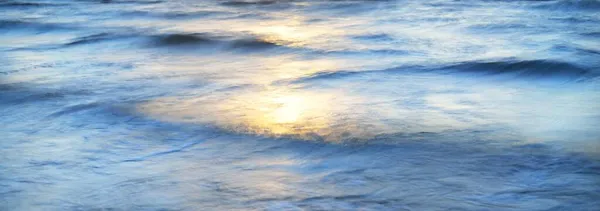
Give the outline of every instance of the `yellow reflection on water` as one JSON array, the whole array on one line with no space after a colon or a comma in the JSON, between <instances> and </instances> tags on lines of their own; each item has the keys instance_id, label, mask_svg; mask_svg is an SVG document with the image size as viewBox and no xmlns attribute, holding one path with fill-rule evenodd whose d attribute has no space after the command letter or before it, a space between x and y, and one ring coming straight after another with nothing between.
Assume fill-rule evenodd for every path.
<instances>
[{"instance_id":1,"label":"yellow reflection on water","mask_svg":"<svg viewBox=\"0 0 600 211\"><path fill-rule=\"evenodd\" d=\"M257 93L253 93L236 97L218 106L228 113L235 114L236 119L233 120L234 125L241 125L250 132L263 133L267 133L279 135L288 134L304 134L312 132L316 132L320 129L326 128L330 120L326 114L331 108L323 103L331 100L331 95L305 92L299 92L287 89L276 89Z\"/></svg>"},{"instance_id":2,"label":"yellow reflection on water","mask_svg":"<svg viewBox=\"0 0 600 211\"><path fill-rule=\"evenodd\" d=\"M297 122L302 113L306 111L306 105L307 101L301 97L295 96L285 96L274 99L276 103L282 105L276 109L272 113L272 118L274 121L274 123L292 123Z\"/></svg>"},{"instance_id":3,"label":"yellow reflection on water","mask_svg":"<svg viewBox=\"0 0 600 211\"><path fill-rule=\"evenodd\" d=\"M319 45L327 42L331 42L331 37L340 36L345 34L344 30L340 30L335 26L330 24L313 23L309 22L308 18L300 15L290 14L277 15L275 20L257 22L256 24L246 25L239 28L243 31L249 32L258 36L267 41L282 45L293 47L297 47L316 44Z\"/></svg>"},{"instance_id":4,"label":"yellow reflection on water","mask_svg":"<svg viewBox=\"0 0 600 211\"><path fill-rule=\"evenodd\" d=\"M286 88L275 88L271 87L261 91L248 91L227 95L229 94L211 96L207 98L189 99L165 98L156 100L140 106L139 109L144 112L168 120L177 121L209 123L238 132L275 135L288 135L302 137L313 135L329 135L329 127L332 121L332 115L338 107L332 107L332 100L336 93L319 93L302 91Z\"/></svg>"}]
</instances>

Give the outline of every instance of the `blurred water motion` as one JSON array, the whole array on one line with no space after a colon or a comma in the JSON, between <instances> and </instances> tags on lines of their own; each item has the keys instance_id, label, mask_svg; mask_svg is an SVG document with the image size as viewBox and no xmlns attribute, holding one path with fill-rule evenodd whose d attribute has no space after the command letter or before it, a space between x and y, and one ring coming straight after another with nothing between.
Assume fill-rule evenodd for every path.
<instances>
[{"instance_id":1,"label":"blurred water motion","mask_svg":"<svg viewBox=\"0 0 600 211\"><path fill-rule=\"evenodd\" d=\"M318 0L116 0L106 1L42 0L0 0L0 146L0 210L528 210L596 210L600 205L600 58L600 2L593 0L506 1Z\"/></svg>"}]
</instances>

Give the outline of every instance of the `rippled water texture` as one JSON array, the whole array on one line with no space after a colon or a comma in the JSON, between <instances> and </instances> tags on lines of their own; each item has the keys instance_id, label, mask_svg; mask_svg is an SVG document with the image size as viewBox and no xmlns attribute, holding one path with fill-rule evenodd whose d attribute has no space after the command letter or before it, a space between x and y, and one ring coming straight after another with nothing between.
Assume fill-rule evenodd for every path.
<instances>
[{"instance_id":1,"label":"rippled water texture","mask_svg":"<svg viewBox=\"0 0 600 211\"><path fill-rule=\"evenodd\" d=\"M430 210L599 210L600 201L600 0L501 1L481 0L451 1L369 0L0 0L0 210Z\"/></svg>"}]
</instances>

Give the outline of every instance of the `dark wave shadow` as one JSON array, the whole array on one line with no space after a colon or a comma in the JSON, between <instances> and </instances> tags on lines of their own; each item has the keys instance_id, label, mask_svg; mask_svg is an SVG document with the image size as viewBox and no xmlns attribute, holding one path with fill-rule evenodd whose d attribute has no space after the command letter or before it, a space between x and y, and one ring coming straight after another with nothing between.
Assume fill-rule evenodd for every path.
<instances>
[{"instance_id":1,"label":"dark wave shadow","mask_svg":"<svg viewBox=\"0 0 600 211\"><path fill-rule=\"evenodd\" d=\"M407 66L378 70L352 71L346 71L320 72L290 81L293 83L303 83L317 80L332 79L338 79L355 75L379 73L395 74L408 73L433 73L457 75L464 74L475 76L504 76L513 79L538 80L547 79L558 79L572 81L576 81L595 78L598 73L589 68L584 67L568 62L553 60L525 60L507 59L496 61L469 61L456 64L429 66L431 67L421 66Z\"/></svg>"}]
</instances>

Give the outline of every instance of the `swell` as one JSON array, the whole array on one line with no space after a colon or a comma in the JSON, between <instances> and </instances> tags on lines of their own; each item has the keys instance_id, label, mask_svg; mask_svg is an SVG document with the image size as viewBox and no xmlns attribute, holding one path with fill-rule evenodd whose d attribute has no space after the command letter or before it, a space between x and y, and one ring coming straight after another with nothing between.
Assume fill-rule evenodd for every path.
<instances>
[{"instance_id":1,"label":"swell","mask_svg":"<svg viewBox=\"0 0 600 211\"><path fill-rule=\"evenodd\" d=\"M221 5L226 6L234 6L238 7L245 6L256 6L256 5L260 6L271 5L283 2L287 2L286 1L268 0L261 0L255 1L257 0L252 1L244 0L246 1L240 0L235 0L233 1L226 1L221 3Z\"/></svg>"},{"instance_id":2,"label":"swell","mask_svg":"<svg viewBox=\"0 0 600 211\"><path fill-rule=\"evenodd\" d=\"M59 101L64 99L70 96L79 96L88 95L90 92L83 90L63 89L39 88L34 86L36 85L18 83L14 84L8 83L0 83L0 105L17 105L31 103L37 103L47 101Z\"/></svg>"},{"instance_id":3,"label":"swell","mask_svg":"<svg viewBox=\"0 0 600 211\"><path fill-rule=\"evenodd\" d=\"M345 56L364 55L362 56L377 55L385 55L392 56L390 55L403 56L408 55L414 52L411 52L406 50L392 49L348 49L350 50L346 50L322 51L316 50L317 53L324 54L340 55Z\"/></svg>"},{"instance_id":4,"label":"swell","mask_svg":"<svg viewBox=\"0 0 600 211\"><path fill-rule=\"evenodd\" d=\"M299 83L320 80L338 79L362 74L381 73L425 73L456 74L465 73L473 75L485 76L504 75L509 75L516 79L547 79L552 78L573 79L590 78L597 75L590 69L566 62L553 60L502 60L500 61L471 61L454 64L433 66L405 66L379 70L349 71L320 72L293 80L292 83Z\"/></svg>"},{"instance_id":5,"label":"swell","mask_svg":"<svg viewBox=\"0 0 600 211\"><path fill-rule=\"evenodd\" d=\"M7 1L5 2L0 2L0 8L8 8L17 7L21 8L34 7L41 7L56 6L60 6L64 4L47 3L33 2L21 2L11 1Z\"/></svg>"},{"instance_id":6,"label":"swell","mask_svg":"<svg viewBox=\"0 0 600 211\"><path fill-rule=\"evenodd\" d=\"M561 0L557 1L549 1L536 6L536 8L544 9L559 10L568 10L591 11L596 11L600 10L600 1L594 0Z\"/></svg>"},{"instance_id":7,"label":"swell","mask_svg":"<svg viewBox=\"0 0 600 211\"><path fill-rule=\"evenodd\" d=\"M121 35L121 36L113 34L107 33L102 33L98 34L95 34L87 36L80 37L75 39L70 42L66 43L65 46L72 46L89 44L107 41L111 40L115 40L123 38L127 38L127 36Z\"/></svg>"},{"instance_id":8,"label":"swell","mask_svg":"<svg viewBox=\"0 0 600 211\"><path fill-rule=\"evenodd\" d=\"M82 111L88 110L100 107L102 105L101 104L97 102L92 102L94 103L86 103L73 105L67 106L61 109L50 114L48 117L55 118L60 116L67 115L75 113Z\"/></svg>"},{"instance_id":9,"label":"swell","mask_svg":"<svg viewBox=\"0 0 600 211\"><path fill-rule=\"evenodd\" d=\"M216 39L206 34L196 33L192 34L169 34L155 35L151 36L151 39L154 44L160 46L168 46L181 45L200 44L204 44L215 43Z\"/></svg>"},{"instance_id":10,"label":"swell","mask_svg":"<svg viewBox=\"0 0 600 211\"><path fill-rule=\"evenodd\" d=\"M258 50L262 49L266 49L280 46L278 44L257 38L244 38L240 39L237 39L232 41L230 47L234 49L249 49L249 50L253 49Z\"/></svg>"},{"instance_id":11,"label":"swell","mask_svg":"<svg viewBox=\"0 0 600 211\"><path fill-rule=\"evenodd\" d=\"M229 12L217 11L206 11L184 12L177 12L173 11L169 12L161 12L141 11L128 11L130 12L125 12L120 15L128 17L155 18L175 19L196 18L209 17L214 16L230 14Z\"/></svg>"},{"instance_id":12,"label":"swell","mask_svg":"<svg viewBox=\"0 0 600 211\"><path fill-rule=\"evenodd\" d=\"M535 28L526 24L518 23L492 23L488 24L477 24L466 27L468 28L468 30L478 33L503 33L522 32L530 30L532 30L536 33L541 33L539 32L546 29L540 28Z\"/></svg>"},{"instance_id":13,"label":"swell","mask_svg":"<svg viewBox=\"0 0 600 211\"><path fill-rule=\"evenodd\" d=\"M384 33L376 33L374 34L362 34L351 36L352 39L363 41L393 41L395 40L392 35Z\"/></svg>"},{"instance_id":14,"label":"swell","mask_svg":"<svg viewBox=\"0 0 600 211\"><path fill-rule=\"evenodd\" d=\"M5 30L21 30L26 29L43 30L45 31L63 29L67 29L73 27L63 24L58 24L50 23L38 22L22 20L0 20L0 31Z\"/></svg>"},{"instance_id":15,"label":"swell","mask_svg":"<svg viewBox=\"0 0 600 211\"><path fill-rule=\"evenodd\" d=\"M506 60L502 61L480 61L459 63L459 64L449 66L443 69L456 70L462 72L472 72L492 75L501 74L516 74L522 77L552 77L556 76L561 77L580 77L591 73L592 72L588 69L571 63L553 60Z\"/></svg>"},{"instance_id":16,"label":"swell","mask_svg":"<svg viewBox=\"0 0 600 211\"><path fill-rule=\"evenodd\" d=\"M374 71L335 71L333 72L320 72L316 73L303 77L298 78L292 81L292 83L300 83L314 81L319 80L338 79L347 77L359 74L370 73Z\"/></svg>"},{"instance_id":17,"label":"swell","mask_svg":"<svg viewBox=\"0 0 600 211\"><path fill-rule=\"evenodd\" d=\"M587 37L592 38L596 38L596 39L600 38L600 31L596 32L591 32L581 33L581 35Z\"/></svg>"},{"instance_id":18,"label":"swell","mask_svg":"<svg viewBox=\"0 0 600 211\"><path fill-rule=\"evenodd\" d=\"M101 0L98 2L105 4L139 4L143 5L148 4L157 4L162 3L165 1L157 0Z\"/></svg>"},{"instance_id":19,"label":"swell","mask_svg":"<svg viewBox=\"0 0 600 211\"><path fill-rule=\"evenodd\" d=\"M155 34L141 34L143 33L132 34L122 33L124 34L114 33L101 33L80 37L62 45L66 47L102 43L102 42L115 41L126 39L138 39L148 44L152 47L200 47L205 46L222 47L223 49L236 50L262 50L281 46L275 43L264 40L258 37L248 36L221 36L205 33L177 33Z\"/></svg>"},{"instance_id":20,"label":"swell","mask_svg":"<svg viewBox=\"0 0 600 211\"><path fill-rule=\"evenodd\" d=\"M200 33L184 34L177 33L173 34L169 34L155 35L151 37L153 43L158 46L187 46L203 44L204 45L218 45L231 50L239 49L240 50L259 50L271 48L280 46L278 44L261 39L261 38L249 36L217 36L205 33Z\"/></svg>"}]
</instances>

